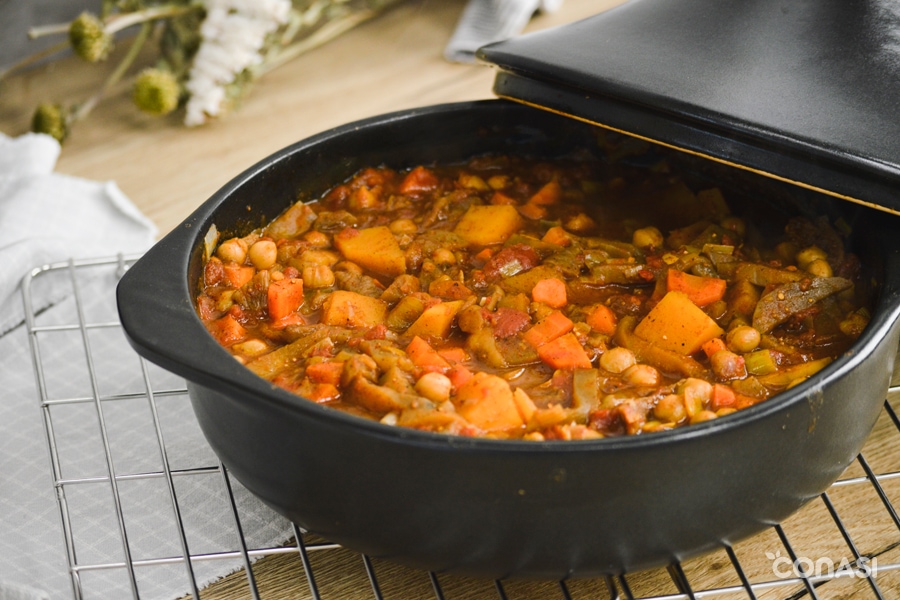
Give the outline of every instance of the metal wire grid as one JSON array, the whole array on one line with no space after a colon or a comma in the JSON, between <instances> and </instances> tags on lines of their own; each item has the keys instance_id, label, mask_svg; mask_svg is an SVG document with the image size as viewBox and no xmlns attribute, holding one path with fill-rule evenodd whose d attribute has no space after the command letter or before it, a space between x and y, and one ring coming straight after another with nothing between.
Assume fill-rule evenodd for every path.
<instances>
[{"instance_id":1,"label":"metal wire grid","mask_svg":"<svg viewBox=\"0 0 900 600\"><path fill-rule=\"evenodd\" d=\"M33 270L22 283L26 323L51 462L52 485L56 491L72 593L75 599L106 597L105 592L92 590L86 580L92 572L124 572L132 598L146 598L142 572L164 567L180 568L184 593L194 597L250 598L261 600L288 597L330 598L360 597L382 599L391 591L399 597L488 597L611 598L669 600L703 598L888 598L900 596L900 517L891 498L899 496L900 469L890 459L900 453L900 419L889 398L878 427L880 439L869 444L845 476L820 496L819 507L828 516L809 516L815 501L786 523L771 527L769 548L779 548L760 565L759 557L741 556L741 545L725 547L716 555L673 564L666 569L587 580L548 582L476 582L437 573L417 573L354 553L290 526L294 538L289 545L256 547L249 543L234 491L238 485L215 458L177 467L171 466L169 456L174 440L166 437L160 414L160 403L167 398L187 403L186 387L156 384L149 363L136 359L141 389L104 393L106 373L96 363L92 353L91 332L121 329L111 301L106 315L89 315L85 310L82 280L88 270L105 269L118 278L137 257L120 257L52 264ZM218 477L231 519L220 525L237 533L233 547L212 552L191 552L177 480L200 477ZM131 541L139 527L125 508L120 487L138 480L164 480L178 550L161 556L135 556ZM152 418L152 428L162 468L124 472L117 468L105 415L114 402L147 401ZM105 463L105 475L86 477L64 477L62 465L66 457L51 412L64 405L92 406ZM112 498L121 560L92 560L81 555L91 532L75 530L68 500L74 488L102 486ZM45 357L46 336L66 331L81 336L91 393L84 395L54 398L47 388L53 367ZM69 322L41 325L32 283L46 276L67 277L75 299L76 313ZM820 527L824 518L835 525L821 555L807 558L800 551L813 519ZM208 589L201 589L197 566L226 560L239 561L237 572ZM295 587L288 591L266 587L265 564L293 562ZM866 496L864 504L841 510L843 491ZM857 541L876 530L875 540ZM774 566L780 559L782 569L773 578ZM827 557L848 556L841 564ZM876 467L865 457L874 452Z\"/></svg>"}]
</instances>

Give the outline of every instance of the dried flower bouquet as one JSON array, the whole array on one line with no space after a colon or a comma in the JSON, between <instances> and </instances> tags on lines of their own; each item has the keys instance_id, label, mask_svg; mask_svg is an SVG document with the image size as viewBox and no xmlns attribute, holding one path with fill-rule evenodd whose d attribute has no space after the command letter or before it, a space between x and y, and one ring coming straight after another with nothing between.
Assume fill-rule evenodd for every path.
<instances>
[{"instance_id":1,"label":"dried flower bouquet","mask_svg":"<svg viewBox=\"0 0 900 600\"><path fill-rule=\"evenodd\" d=\"M331 39L382 11L398 0L104 0L98 14L85 12L70 23L37 27L28 32L33 37L66 33L67 38L49 49L35 54L0 74L0 79L12 72L68 48L87 62L100 62L106 60L120 32L130 33L136 28L136 35L121 36L130 46L99 90L88 98L70 104L42 103L37 107L32 120L32 130L50 134L62 142L75 123L85 118L109 90L126 76L142 48L149 42L158 45L157 64L134 75L133 96L136 107L149 114L164 115L183 108L185 126L196 126L226 113L249 88L249 84L264 73L294 57Z\"/></svg>"}]
</instances>

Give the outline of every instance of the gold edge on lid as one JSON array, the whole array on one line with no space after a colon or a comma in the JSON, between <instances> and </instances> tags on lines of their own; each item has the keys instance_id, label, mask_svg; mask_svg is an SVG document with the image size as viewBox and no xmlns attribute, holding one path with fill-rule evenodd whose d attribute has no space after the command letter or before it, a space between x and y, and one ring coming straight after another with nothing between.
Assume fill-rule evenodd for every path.
<instances>
[{"instance_id":1,"label":"gold edge on lid","mask_svg":"<svg viewBox=\"0 0 900 600\"><path fill-rule=\"evenodd\" d=\"M821 193L873 209L890 214L900 216L900 210L891 209L874 203L838 193L806 183L750 167L700 152L681 147L599 122L577 115L507 95L497 94L498 98L512 101L538 109L546 111L589 124L611 131L692 155L790 184L809 190Z\"/></svg>"}]
</instances>

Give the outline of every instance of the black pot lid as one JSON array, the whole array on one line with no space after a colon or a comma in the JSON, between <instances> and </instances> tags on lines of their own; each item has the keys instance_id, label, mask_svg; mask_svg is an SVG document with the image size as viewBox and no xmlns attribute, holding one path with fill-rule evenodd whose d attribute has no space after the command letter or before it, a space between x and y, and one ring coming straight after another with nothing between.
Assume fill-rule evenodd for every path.
<instances>
[{"instance_id":1,"label":"black pot lid","mask_svg":"<svg viewBox=\"0 0 900 600\"><path fill-rule=\"evenodd\" d=\"M900 215L900 4L894 0L631 0L622 5L583 21L510 39L479 49L478 57L499 67L493 90L498 96L519 101L866 205Z\"/></svg>"}]
</instances>

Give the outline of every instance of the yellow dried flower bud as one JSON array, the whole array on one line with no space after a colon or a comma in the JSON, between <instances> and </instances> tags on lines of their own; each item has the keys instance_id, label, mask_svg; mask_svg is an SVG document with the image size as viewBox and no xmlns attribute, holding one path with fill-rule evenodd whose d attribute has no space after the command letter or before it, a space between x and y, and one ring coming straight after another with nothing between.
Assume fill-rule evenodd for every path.
<instances>
[{"instance_id":1,"label":"yellow dried flower bud","mask_svg":"<svg viewBox=\"0 0 900 600\"><path fill-rule=\"evenodd\" d=\"M93 14L85 12L71 22L69 29L69 40L74 52L79 56L89 62L97 62L105 59L112 48L113 38L111 34L106 31L102 22Z\"/></svg>"},{"instance_id":2,"label":"yellow dried flower bud","mask_svg":"<svg viewBox=\"0 0 900 600\"><path fill-rule=\"evenodd\" d=\"M165 115L176 109L179 103L180 87L174 75L170 72L162 69L149 68L142 71L136 78L133 97L135 103L140 110L155 115Z\"/></svg>"},{"instance_id":3,"label":"yellow dried flower bud","mask_svg":"<svg viewBox=\"0 0 900 600\"><path fill-rule=\"evenodd\" d=\"M32 119L31 130L36 133L42 133L47 134L62 142L68 134L68 129L65 112L61 105L50 103L41 103L34 112Z\"/></svg>"}]
</instances>

